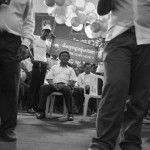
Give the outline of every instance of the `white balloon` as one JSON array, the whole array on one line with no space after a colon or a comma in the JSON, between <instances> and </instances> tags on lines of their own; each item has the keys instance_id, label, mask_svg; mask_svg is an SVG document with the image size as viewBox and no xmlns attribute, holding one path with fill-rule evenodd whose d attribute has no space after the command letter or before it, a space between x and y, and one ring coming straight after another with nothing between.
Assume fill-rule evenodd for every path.
<instances>
[{"instance_id":1,"label":"white balloon","mask_svg":"<svg viewBox=\"0 0 150 150\"><path fill-rule=\"evenodd\" d=\"M66 7L63 6L59 7L61 6L57 6L57 8L56 8L54 13L58 16L65 16L66 14L65 15L66 11Z\"/></svg>"},{"instance_id":2,"label":"white balloon","mask_svg":"<svg viewBox=\"0 0 150 150\"><path fill-rule=\"evenodd\" d=\"M73 5L69 5L68 7L67 5L66 12L66 17L68 17L72 14L75 13L76 7Z\"/></svg>"},{"instance_id":3,"label":"white balloon","mask_svg":"<svg viewBox=\"0 0 150 150\"><path fill-rule=\"evenodd\" d=\"M95 22L98 18L97 14L95 12L91 12L87 14L87 22L91 24Z\"/></svg>"},{"instance_id":4,"label":"white balloon","mask_svg":"<svg viewBox=\"0 0 150 150\"><path fill-rule=\"evenodd\" d=\"M65 0L65 2L64 6L68 6L73 2L70 0Z\"/></svg>"},{"instance_id":5,"label":"white balloon","mask_svg":"<svg viewBox=\"0 0 150 150\"><path fill-rule=\"evenodd\" d=\"M71 19L69 18L67 18L65 22L66 26L71 27Z\"/></svg>"},{"instance_id":6,"label":"white balloon","mask_svg":"<svg viewBox=\"0 0 150 150\"><path fill-rule=\"evenodd\" d=\"M74 27L72 25L72 29L76 31L81 31L83 28L83 24L78 25L80 26Z\"/></svg>"},{"instance_id":7,"label":"white balloon","mask_svg":"<svg viewBox=\"0 0 150 150\"><path fill-rule=\"evenodd\" d=\"M101 16L101 20L104 21L108 21L110 17L110 14L106 14L108 15Z\"/></svg>"},{"instance_id":8,"label":"white balloon","mask_svg":"<svg viewBox=\"0 0 150 150\"><path fill-rule=\"evenodd\" d=\"M84 24L86 22L87 18L87 16L83 13L81 12L80 14L80 11L76 11L77 17L78 15L78 20L80 24Z\"/></svg>"},{"instance_id":9,"label":"white balloon","mask_svg":"<svg viewBox=\"0 0 150 150\"><path fill-rule=\"evenodd\" d=\"M49 7L53 7L55 4L55 0L44 0L44 5L48 6Z\"/></svg>"},{"instance_id":10,"label":"white balloon","mask_svg":"<svg viewBox=\"0 0 150 150\"><path fill-rule=\"evenodd\" d=\"M71 23L71 19L75 17L76 17L78 16L74 13L72 13L68 15L66 19L66 23L65 21L66 26L71 27L72 26Z\"/></svg>"},{"instance_id":11,"label":"white balloon","mask_svg":"<svg viewBox=\"0 0 150 150\"><path fill-rule=\"evenodd\" d=\"M91 31L90 25L89 25L85 27L85 32L88 38L93 38L92 33L92 29Z\"/></svg>"},{"instance_id":12,"label":"white balloon","mask_svg":"<svg viewBox=\"0 0 150 150\"><path fill-rule=\"evenodd\" d=\"M53 49L57 50L58 48L59 50L59 43L58 45L57 43L53 45Z\"/></svg>"},{"instance_id":13,"label":"white balloon","mask_svg":"<svg viewBox=\"0 0 150 150\"><path fill-rule=\"evenodd\" d=\"M92 38L91 39L95 37L91 36L93 35L89 33L87 34L86 34L88 38Z\"/></svg>"},{"instance_id":14,"label":"white balloon","mask_svg":"<svg viewBox=\"0 0 150 150\"><path fill-rule=\"evenodd\" d=\"M77 17L78 16L74 13L70 13L72 14L68 14L68 16L66 16L66 18L71 20L73 17Z\"/></svg>"},{"instance_id":15,"label":"white balloon","mask_svg":"<svg viewBox=\"0 0 150 150\"><path fill-rule=\"evenodd\" d=\"M102 38L106 38L106 32L102 32L101 36Z\"/></svg>"},{"instance_id":16,"label":"white balloon","mask_svg":"<svg viewBox=\"0 0 150 150\"><path fill-rule=\"evenodd\" d=\"M71 25L75 27L79 26L80 24L78 20L78 17L73 17L71 20Z\"/></svg>"},{"instance_id":17,"label":"white balloon","mask_svg":"<svg viewBox=\"0 0 150 150\"><path fill-rule=\"evenodd\" d=\"M84 10L85 6L85 2L86 4L85 0L76 0L75 3L75 7L76 5L77 9L82 10Z\"/></svg>"},{"instance_id":18,"label":"white balloon","mask_svg":"<svg viewBox=\"0 0 150 150\"><path fill-rule=\"evenodd\" d=\"M55 11L57 7L57 5L52 6L54 7L49 7L48 6L47 11L50 16L55 16Z\"/></svg>"},{"instance_id":19,"label":"white balloon","mask_svg":"<svg viewBox=\"0 0 150 150\"><path fill-rule=\"evenodd\" d=\"M86 13L90 13L91 12L96 10L94 9L96 9L94 4L91 2L87 2L85 5L85 11Z\"/></svg>"},{"instance_id":20,"label":"white balloon","mask_svg":"<svg viewBox=\"0 0 150 150\"><path fill-rule=\"evenodd\" d=\"M100 38L102 34L102 31L100 31L96 33L93 32L92 35L94 38Z\"/></svg>"},{"instance_id":21,"label":"white balloon","mask_svg":"<svg viewBox=\"0 0 150 150\"><path fill-rule=\"evenodd\" d=\"M56 23L60 24L64 24L66 19L65 16L55 16L55 19Z\"/></svg>"}]
</instances>

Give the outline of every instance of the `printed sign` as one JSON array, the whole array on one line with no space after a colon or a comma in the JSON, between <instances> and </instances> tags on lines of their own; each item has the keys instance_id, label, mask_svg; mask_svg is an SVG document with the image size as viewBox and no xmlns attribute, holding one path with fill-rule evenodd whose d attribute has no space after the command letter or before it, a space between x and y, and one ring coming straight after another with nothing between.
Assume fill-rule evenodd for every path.
<instances>
[{"instance_id":1,"label":"printed sign","mask_svg":"<svg viewBox=\"0 0 150 150\"><path fill-rule=\"evenodd\" d=\"M90 45L75 41L71 40L63 39L59 38L55 38L53 42L54 42L53 45L57 44L60 46L56 48L58 49L55 49L55 54L57 50L58 54L59 53L62 51L68 51L70 53L71 59L79 61L87 62L91 63L95 63L96 59L96 58L98 54L96 47Z\"/></svg>"}]
</instances>

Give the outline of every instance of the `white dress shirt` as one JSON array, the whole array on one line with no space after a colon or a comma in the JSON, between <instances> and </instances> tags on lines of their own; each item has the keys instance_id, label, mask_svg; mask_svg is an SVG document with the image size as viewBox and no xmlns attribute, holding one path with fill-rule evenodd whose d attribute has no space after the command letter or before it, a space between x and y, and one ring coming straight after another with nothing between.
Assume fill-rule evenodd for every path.
<instances>
[{"instance_id":1,"label":"white dress shirt","mask_svg":"<svg viewBox=\"0 0 150 150\"><path fill-rule=\"evenodd\" d=\"M67 85L70 80L76 81L76 76L74 71L73 68L72 68L68 66L64 67L63 67L59 65L61 64L57 65L52 66L52 67L48 73L46 77L46 79L52 79L54 83L58 83L62 82L66 84Z\"/></svg>"},{"instance_id":2,"label":"white dress shirt","mask_svg":"<svg viewBox=\"0 0 150 150\"><path fill-rule=\"evenodd\" d=\"M77 82L77 86L80 87L84 88L84 85L90 85L90 75L94 73L87 74L86 75L84 71L83 73L79 74Z\"/></svg>"},{"instance_id":3,"label":"white dress shirt","mask_svg":"<svg viewBox=\"0 0 150 150\"><path fill-rule=\"evenodd\" d=\"M35 36L33 42L33 46L34 56L34 60L37 61L47 62L46 54L47 50L47 44L46 40L43 40L39 37L41 36Z\"/></svg>"},{"instance_id":4,"label":"white dress shirt","mask_svg":"<svg viewBox=\"0 0 150 150\"><path fill-rule=\"evenodd\" d=\"M34 27L35 23L34 13L33 6L33 0L11 0L10 4L8 6L4 5L0 5L0 28L1 32L3 30L9 31L8 32L22 37L22 45L26 45L28 48L33 38Z\"/></svg>"},{"instance_id":5,"label":"white dress shirt","mask_svg":"<svg viewBox=\"0 0 150 150\"><path fill-rule=\"evenodd\" d=\"M108 41L112 39L129 29L130 27L135 26L136 38L137 43L138 45L145 44L149 44L150 42L150 0L113 0L113 9L110 13L110 18L108 22L108 28L106 36L106 41Z\"/></svg>"}]
</instances>

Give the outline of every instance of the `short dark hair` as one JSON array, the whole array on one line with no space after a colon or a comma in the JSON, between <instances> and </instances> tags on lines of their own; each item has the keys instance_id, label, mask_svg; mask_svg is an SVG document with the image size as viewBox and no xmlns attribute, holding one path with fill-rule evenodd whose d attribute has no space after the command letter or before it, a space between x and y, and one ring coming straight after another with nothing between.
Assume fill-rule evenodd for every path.
<instances>
[{"instance_id":1,"label":"short dark hair","mask_svg":"<svg viewBox=\"0 0 150 150\"><path fill-rule=\"evenodd\" d=\"M48 34L49 33L52 31L48 29L43 29L42 32L45 30Z\"/></svg>"},{"instance_id":2,"label":"short dark hair","mask_svg":"<svg viewBox=\"0 0 150 150\"><path fill-rule=\"evenodd\" d=\"M68 51L61 51L59 54L59 59L61 55L61 54L66 53L69 55L69 59L70 59L70 55Z\"/></svg>"},{"instance_id":3,"label":"short dark hair","mask_svg":"<svg viewBox=\"0 0 150 150\"><path fill-rule=\"evenodd\" d=\"M87 65L92 65L89 63L85 63L84 65L84 69Z\"/></svg>"}]
</instances>

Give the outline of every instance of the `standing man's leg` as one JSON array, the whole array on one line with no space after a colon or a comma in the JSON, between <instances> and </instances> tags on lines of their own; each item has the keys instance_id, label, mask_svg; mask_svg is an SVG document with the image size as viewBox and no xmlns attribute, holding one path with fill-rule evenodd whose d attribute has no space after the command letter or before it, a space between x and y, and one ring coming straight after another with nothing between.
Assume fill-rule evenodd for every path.
<instances>
[{"instance_id":1,"label":"standing man's leg","mask_svg":"<svg viewBox=\"0 0 150 150\"><path fill-rule=\"evenodd\" d=\"M38 81L39 81L40 74L39 63L38 62L34 62L33 64L32 73L31 80L28 91L27 102L27 111L32 113L33 112L35 111L33 109L35 105L35 100L34 102L35 98L36 90Z\"/></svg>"},{"instance_id":2,"label":"standing man's leg","mask_svg":"<svg viewBox=\"0 0 150 150\"><path fill-rule=\"evenodd\" d=\"M12 34L8 34L7 36L2 36L0 35L0 79L0 114L1 120L0 133L0 137L4 138L4 139L9 141L16 140L16 137L14 133L13 134L13 129L14 129L17 123L17 104L19 92L20 71L21 65L19 61L14 60L15 56L17 55L18 49L21 43L21 38Z\"/></svg>"},{"instance_id":3,"label":"standing man's leg","mask_svg":"<svg viewBox=\"0 0 150 150\"><path fill-rule=\"evenodd\" d=\"M82 112L83 108L84 98L84 90L85 89L81 88L77 87L79 88L75 88L73 94L74 100L75 98L75 103L77 107L77 113Z\"/></svg>"},{"instance_id":4,"label":"standing man's leg","mask_svg":"<svg viewBox=\"0 0 150 150\"><path fill-rule=\"evenodd\" d=\"M35 95L34 99L35 109L36 110L38 110L39 98L39 94L41 85L45 84L44 83L46 73L47 69L47 64L45 63L43 64L41 64L40 74L38 83L37 84Z\"/></svg>"},{"instance_id":5,"label":"standing man's leg","mask_svg":"<svg viewBox=\"0 0 150 150\"><path fill-rule=\"evenodd\" d=\"M90 147L92 149L96 148L101 150L113 150L115 147L117 138L120 131L120 128L123 120L124 110L125 105L128 94L130 81L131 62L132 60L132 51L131 51L133 43L135 43L135 37L131 35L128 33L123 33L123 34L115 38L108 43L105 48L104 53L104 64L105 70L104 87L102 95L102 100L99 107L97 121L97 138L94 138Z\"/></svg>"},{"instance_id":6,"label":"standing man's leg","mask_svg":"<svg viewBox=\"0 0 150 150\"><path fill-rule=\"evenodd\" d=\"M121 133L122 137L120 147L121 145L122 150L132 150L130 149L138 150L142 150L141 145L141 131L143 119L147 107L149 102L149 97L150 77L150 44L146 44L148 45L141 45L134 49L134 57L132 60L132 70L131 75L130 92L129 94L131 95L129 101L128 101L125 113L124 120L122 127Z\"/></svg>"}]
</instances>

